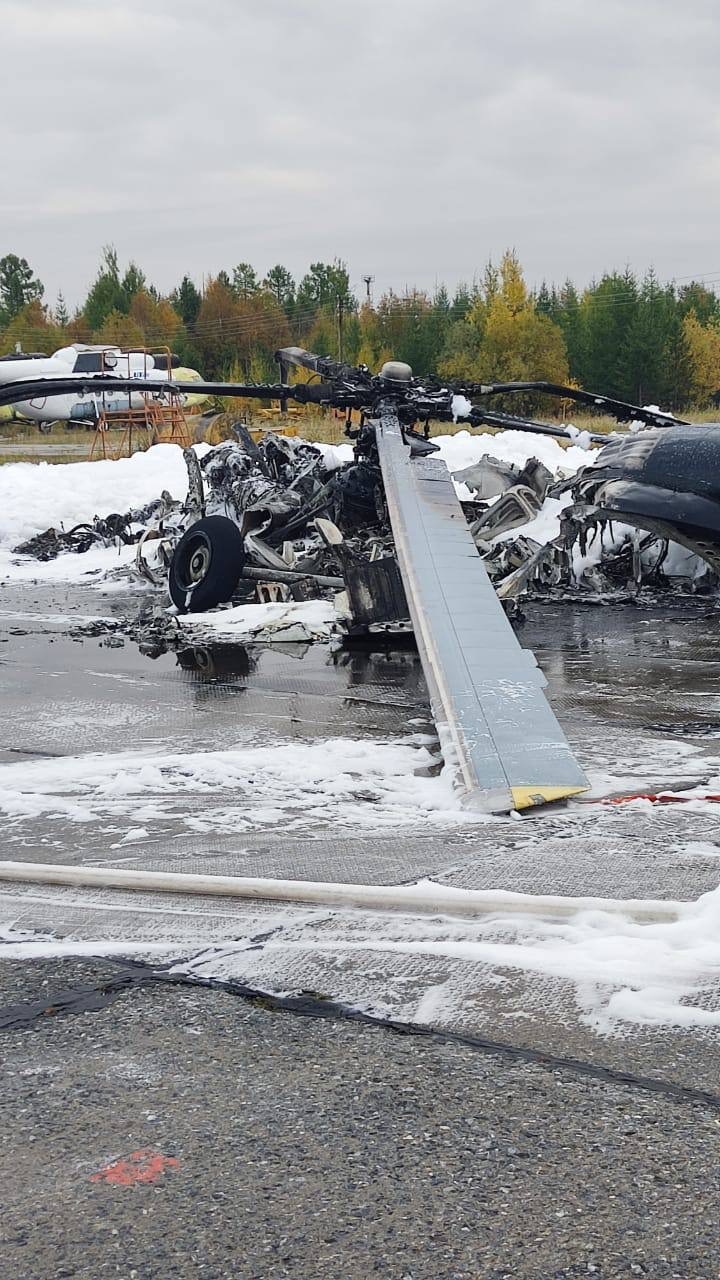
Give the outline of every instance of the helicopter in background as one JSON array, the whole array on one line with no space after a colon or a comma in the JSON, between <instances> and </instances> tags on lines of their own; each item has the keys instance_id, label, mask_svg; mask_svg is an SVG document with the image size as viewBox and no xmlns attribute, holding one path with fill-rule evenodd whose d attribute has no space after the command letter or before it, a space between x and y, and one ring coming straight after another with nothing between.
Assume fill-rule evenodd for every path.
<instances>
[{"instance_id":1,"label":"helicopter in background","mask_svg":"<svg viewBox=\"0 0 720 1280\"><path fill-rule=\"evenodd\" d=\"M130 380L158 384L157 394L170 382L183 384L202 381L199 372L182 366L179 357L166 349L155 352L138 349L125 350L119 346L76 343L59 349L51 355L18 352L0 358L0 389L12 383L38 379L49 380L79 380L78 390L57 395L41 394L18 400L14 405L14 415L37 422L40 430L49 430L52 422L63 422L70 426L95 427L102 413L120 413L142 408L148 395L153 395L152 389L134 391L123 386ZM89 374L120 379L116 393L112 387L100 393L86 387L85 380ZM183 393L184 404L199 403L206 397Z\"/></svg>"}]
</instances>

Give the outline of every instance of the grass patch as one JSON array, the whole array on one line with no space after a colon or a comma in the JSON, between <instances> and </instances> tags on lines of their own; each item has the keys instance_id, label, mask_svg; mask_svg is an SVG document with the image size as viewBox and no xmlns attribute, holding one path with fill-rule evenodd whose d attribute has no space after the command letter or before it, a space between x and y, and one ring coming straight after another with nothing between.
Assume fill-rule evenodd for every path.
<instances>
[{"instance_id":1,"label":"grass patch","mask_svg":"<svg viewBox=\"0 0 720 1280\"><path fill-rule=\"evenodd\" d=\"M11 464L22 462L36 464L41 462L56 465L82 461L86 460L83 456L76 453L58 453L51 455L44 455L38 452L25 451L20 453L6 454L2 453L0 444L0 465Z\"/></svg>"}]
</instances>

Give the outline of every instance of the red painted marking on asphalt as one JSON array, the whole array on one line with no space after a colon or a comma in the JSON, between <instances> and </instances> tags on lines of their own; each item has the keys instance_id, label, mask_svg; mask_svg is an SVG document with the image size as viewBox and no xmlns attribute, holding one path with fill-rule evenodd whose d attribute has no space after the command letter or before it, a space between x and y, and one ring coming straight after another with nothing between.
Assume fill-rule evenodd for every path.
<instances>
[{"instance_id":1,"label":"red painted marking on asphalt","mask_svg":"<svg viewBox=\"0 0 720 1280\"><path fill-rule=\"evenodd\" d=\"M102 1182L115 1185L130 1186L140 1183L155 1183L168 1170L177 1169L181 1166L175 1157L167 1157L158 1152L148 1149L140 1149L112 1162L91 1176L90 1181L94 1183Z\"/></svg>"}]
</instances>

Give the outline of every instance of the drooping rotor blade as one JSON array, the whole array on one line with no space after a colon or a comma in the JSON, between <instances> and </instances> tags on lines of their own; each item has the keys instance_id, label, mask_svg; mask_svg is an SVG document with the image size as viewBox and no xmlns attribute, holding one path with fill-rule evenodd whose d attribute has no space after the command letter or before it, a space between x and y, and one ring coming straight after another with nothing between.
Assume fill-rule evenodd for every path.
<instances>
[{"instance_id":1,"label":"drooping rotor blade","mask_svg":"<svg viewBox=\"0 0 720 1280\"><path fill-rule=\"evenodd\" d=\"M275 352L275 359L283 366L291 366L302 367L328 380L351 378L354 382L360 375L361 371L356 368L345 363L335 361L328 357L318 355L301 348L292 346L280 349Z\"/></svg>"},{"instance_id":2,"label":"drooping rotor blade","mask_svg":"<svg viewBox=\"0 0 720 1280\"><path fill-rule=\"evenodd\" d=\"M455 420L459 422L467 422L474 426L487 425L502 429L523 431L533 434L543 435L566 440L570 443L577 443L579 432L497 411L487 410L474 405L468 415L458 414ZM608 436L604 434L588 432L586 434L593 443L607 443Z\"/></svg>"},{"instance_id":3,"label":"drooping rotor blade","mask_svg":"<svg viewBox=\"0 0 720 1280\"><path fill-rule=\"evenodd\" d=\"M107 391L132 391L161 395L165 393L180 396L187 394L203 394L208 396L269 399L291 396L305 402L320 396L319 388L302 386L297 388L271 384L248 384L194 381L179 383L142 378L127 378L108 375L67 376L17 380L0 384L0 406L49 397L68 395L99 395ZM324 394L327 399L327 387Z\"/></svg>"},{"instance_id":4,"label":"drooping rotor blade","mask_svg":"<svg viewBox=\"0 0 720 1280\"><path fill-rule=\"evenodd\" d=\"M669 414L577 388L544 381L519 381L503 383L463 383L453 384L453 389L468 396L486 396L498 394L514 394L530 391L575 401L608 414L620 422L639 421L652 426L692 425L686 421Z\"/></svg>"},{"instance_id":5,"label":"drooping rotor blade","mask_svg":"<svg viewBox=\"0 0 720 1280\"><path fill-rule=\"evenodd\" d=\"M179 383L154 379L101 374L46 376L0 383L0 406L64 395L90 396L117 391L150 393L156 396L196 394L218 397L288 401L372 412L381 399L388 395L388 386L363 367L355 369L299 348L286 348L276 353L281 362L283 378L289 362L314 371L322 381L297 384L268 384L198 381ZM573 430L474 405L465 413L453 413L452 403L459 396L483 396L532 390L554 395L566 394L577 401L607 410L620 421L640 420L650 426L688 426L692 424L671 416L579 390L545 382L478 384L457 384L451 389L429 390L417 380L411 380L402 390L395 389L393 395L403 422L410 425L419 419L454 420L465 421L472 425L487 425L574 441L577 437ZM593 442L604 443L608 438L598 433L587 432Z\"/></svg>"}]
</instances>

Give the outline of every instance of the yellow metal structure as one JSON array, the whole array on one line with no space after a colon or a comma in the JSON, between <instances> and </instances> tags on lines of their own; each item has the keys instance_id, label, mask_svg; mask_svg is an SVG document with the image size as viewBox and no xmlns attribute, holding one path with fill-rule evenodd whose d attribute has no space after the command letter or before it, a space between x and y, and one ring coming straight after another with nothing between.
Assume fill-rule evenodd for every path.
<instances>
[{"instance_id":1,"label":"yellow metal structure","mask_svg":"<svg viewBox=\"0 0 720 1280\"><path fill-rule=\"evenodd\" d=\"M185 414L180 396L168 392L163 401L144 394L142 407L132 408L129 394L127 409L115 410L108 408L109 393L103 392L99 398L99 415L89 455L90 461L99 458L116 460L157 443L175 443L186 449L193 441L192 427ZM137 348L125 354L141 354L144 358L144 376L148 377L148 358L152 355L146 348ZM169 348L161 348L167 360L168 381L172 375L172 356ZM110 449L111 431L122 433L115 449Z\"/></svg>"}]
</instances>

